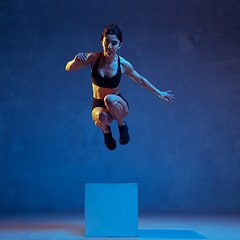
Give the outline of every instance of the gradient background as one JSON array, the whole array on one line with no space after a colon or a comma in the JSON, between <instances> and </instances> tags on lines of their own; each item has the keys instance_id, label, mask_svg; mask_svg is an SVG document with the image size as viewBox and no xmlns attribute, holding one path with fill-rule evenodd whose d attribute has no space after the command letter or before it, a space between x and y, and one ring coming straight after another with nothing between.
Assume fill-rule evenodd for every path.
<instances>
[{"instance_id":1,"label":"gradient background","mask_svg":"<svg viewBox=\"0 0 240 240\"><path fill-rule=\"evenodd\" d=\"M148 0L95 1L65 0L0 0L1 56L0 93L0 211L84 211L84 195L85 183L120 183L135 182L139 184L139 211L240 211L240 13L240 0L164 0L158 1ZM143 88L124 75L120 87L122 94L130 103L130 112L126 119L131 137L130 143L125 146L117 146L116 151L110 151L104 146L102 133L94 124L91 117L92 91L89 66L75 72L65 72L65 64L79 52L102 51L100 36L104 26L111 23L117 24L123 33L123 45L118 54L130 61L136 70L162 91L172 89L177 99L172 103L167 103ZM114 136L118 138L117 123L113 122L112 127Z\"/></svg>"}]
</instances>

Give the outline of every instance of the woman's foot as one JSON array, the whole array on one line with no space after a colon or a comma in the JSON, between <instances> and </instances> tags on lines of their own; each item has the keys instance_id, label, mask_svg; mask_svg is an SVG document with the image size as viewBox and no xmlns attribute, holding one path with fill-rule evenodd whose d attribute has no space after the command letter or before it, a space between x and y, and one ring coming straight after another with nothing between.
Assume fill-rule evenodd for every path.
<instances>
[{"instance_id":1,"label":"woman's foot","mask_svg":"<svg viewBox=\"0 0 240 240\"><path fill-rule=\"evenodd\" d=\"M126 123L124 122L125 123L121 126L119 126L119 131L120 135L119 142L121 145L125 145L126 144L130 141L130 137L128 131L128 127Z\"/></svg>"},{"instance_id":2,"label":"woman's foot","mask_svg":"<svg viewBox=\"0 0 240 240\"><path fill-rule=\"evenodd\" d=\"M103 131L104 137L104 142L106 146L109 150L114 150L116 147L116 142L114 138L113 139L112 134L110 126L108 126L110 131L109 133L104 133Z\"/></svg>"}]
</instances>

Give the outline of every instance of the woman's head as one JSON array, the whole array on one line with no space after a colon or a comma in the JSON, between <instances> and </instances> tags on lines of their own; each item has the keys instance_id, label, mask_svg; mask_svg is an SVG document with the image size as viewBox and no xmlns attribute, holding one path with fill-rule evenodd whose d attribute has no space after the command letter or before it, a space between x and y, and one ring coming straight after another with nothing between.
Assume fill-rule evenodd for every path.
<instances>
[{"instance_id":1,"label":"woman's head","mask_svg":"<svg viewBox=\"0 0 240 240\"><path fill-rule=\"evenodd\" d=\"M101 41L103 41L104 37L107 35L116 35L116 36L120 42L121 45L122 41L122 33L118 27L117 25L112 24L110 25L106 25L108 26L104 27L104 32L102 32L101 37Z\"/></svg>"},{"instance_id":2,"label":"woman's head","mask_svg":"<svg viewBox=\"0 0 240 240\"><path fill-rule=\"evenodd\" d=\"M101 36L102 44L105 56L115 55L120 48L122 44L122 34L118 27L117 26L112 24L113 25L107 25L109 26L105 27L105 31L103 32Z\"/></svg>"}]
</instances>

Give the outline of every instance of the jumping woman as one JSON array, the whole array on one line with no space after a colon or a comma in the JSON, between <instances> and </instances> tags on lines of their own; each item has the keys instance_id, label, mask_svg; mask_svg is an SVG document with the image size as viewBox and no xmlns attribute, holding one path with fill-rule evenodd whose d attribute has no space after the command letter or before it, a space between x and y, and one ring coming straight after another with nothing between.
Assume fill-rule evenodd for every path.
<instances>
[{"instance_id":1,"label":"jumping woman","mask_svg":"<svg viewBox=\"0 0 240 240\"><path fill-rule=\"evenodd\" d=\"M77 54L73 60L68 62L65 69L68 71L74 71L90 65L91 67L91 74L93 93L92 118L96 126L102 130L104 135L104 143L109 150L114 150L116 147L116 142L112 135L110 126L109 125L113 120L117 120L120 135L119 142L122 145L126 145L130 139L127 123L122 120L127 116L129 111L129 107L128 103L121 94L119 90L119 85L121 77L124 73L140 85L158 95L162 100L169 101L173 101L174 97L170 91L163 92L154 87L150 82L133 69L132 65L123 58L117 55L117 51L122 47L122 34L117 25L112 24L104 28L104 31L101 36L101 40L103 48L103 52L83 53Z\"/></svg>"}]
</instances>

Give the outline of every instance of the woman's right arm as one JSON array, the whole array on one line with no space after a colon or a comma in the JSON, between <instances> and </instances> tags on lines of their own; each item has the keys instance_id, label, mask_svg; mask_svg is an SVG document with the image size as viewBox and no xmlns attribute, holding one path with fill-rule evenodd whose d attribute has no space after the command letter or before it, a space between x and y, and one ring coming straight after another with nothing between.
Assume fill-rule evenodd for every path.
<instances>
[{"instance_id":1,"label":"woman's right arm","mask_svg":"<svg viewBox=\"0 0 240 240\"><path fill-rule=\"evenodd\" d=\"M91 54L85 53L80 53L78 54L77 54L73 60L68 62L66 65L65 70L68 71L74 71L82 68L90 64L90 60L91 58L90 56L93 54L89 53ZM88 58L90 57L90 59Z\"/></svg>"}]
</instances>

